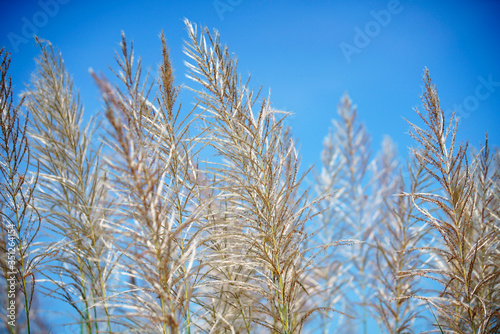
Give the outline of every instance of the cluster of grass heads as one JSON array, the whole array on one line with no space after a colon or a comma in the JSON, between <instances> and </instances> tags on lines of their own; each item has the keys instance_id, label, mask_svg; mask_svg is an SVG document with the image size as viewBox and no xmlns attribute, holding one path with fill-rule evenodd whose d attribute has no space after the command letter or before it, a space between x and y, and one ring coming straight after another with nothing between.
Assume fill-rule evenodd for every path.
<instances>
[{"instance_id":1,"label":"cluster of grass heads","mask_svg":"<svg viewBox=\"0 0 500 334\"><path fill-rule=\"evenodd\" d=\"M9 55L1 50L0 110L1 234L1 331L8 333L38 333L52 331L42 320L39 303L56 298L70 306L62 311L70 330L81 333L341 333L371 333L376 322L380 331L390 333L440 332L445 333L498 333L500 329L500 153L491 151L487 139L479 151L468 150L467 144L456 143L457 119L446 119L427 69L424 76L423 111L417 110L424 127L410 123L416 144L406 165L398 164L396 148L388 138L383 141L379 155L372 154L370 138L347 94L342 98L332 132L325 138L321 169L315 175L313 187L306 187L295 142L286 122L287 113L274 109L270 102L238 77L236 60L221 43L218 35L185 20L189 39L184 50L196 104L188 110L177 101L181 87L176 85L165 39L161 35L162 61L153 80L144 72L132 46L123 35L113 79L91 72L104 100L104 117L95 116L84 124L84 110L62 58L48 42L37 40L41 52L34 75L18 106L13 103L13 88L8 77ZM15 277L15 294L9 293L11 277ZM14 322L7 306L15 304ZM14 261L9 255L15 249Z\"/></svg>"}]
</instances>

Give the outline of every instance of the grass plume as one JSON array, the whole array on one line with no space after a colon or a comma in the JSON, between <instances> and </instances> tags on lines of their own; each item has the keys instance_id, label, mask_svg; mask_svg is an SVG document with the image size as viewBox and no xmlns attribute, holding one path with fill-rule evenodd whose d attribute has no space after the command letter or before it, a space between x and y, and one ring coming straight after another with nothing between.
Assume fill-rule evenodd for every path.
<instances>
[{"instance_id":1,"label":"grass plume","mask_svg":"<svg viewBox=\"0 0 500 334\"><path fill-rule=\"evenodd\" d=\"M409 123L416 145L404 167L390 138L384 139L379 154L372 153L371 138L348 94L344 94L338 107L338 116L323 145L321 170L308 188L294 134L287 124L290 113L280 110L238 74L237 59L221 41L219 34L185 20L188 37L184 49L189 87L178 85L165 37L160 34L159 67L146 71L132 44L123 34L111 75L91 73L104 103L104 113L88 118L60 53L48 42L36 39L41 52L31 81L17 105L8 73L10 57L2 48L0 52L0 148L1 270L2 304L16 304L17 322L10 326L8 314L2 309L2 330L10 333L51 331L40 320L38 304L54 297L69 306L63 317L69 331L83 333L281 333L370 332L376 325L384 333L409 333L428 332L490 334L499 332L500 296L500 154L487 139L476 152L457 142L458 122L454 115L447 119L439 105L438 93L426 69L424 79L423 110L416 109L423 126ZM188 88L195 101L189 108L182 105L183 90ZM8 289L11 268L15 268L15 294L2 293ZM12 236L19 247L13 261L8 257Z\"/></svg>"}]
</instances>

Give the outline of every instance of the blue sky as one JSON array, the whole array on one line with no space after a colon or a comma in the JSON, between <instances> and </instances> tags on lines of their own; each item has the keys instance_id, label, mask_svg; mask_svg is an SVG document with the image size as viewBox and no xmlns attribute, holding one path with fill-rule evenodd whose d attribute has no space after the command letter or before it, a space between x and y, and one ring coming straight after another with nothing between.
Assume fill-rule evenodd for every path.
<instances>
[{"instance_id":1,"label":"blue sky","mask_svg":"<svg viewBox=\"0 0 500 334\"><path fill-rule=\"evenodd\" d=\"M413 108L421 105L423 67L428 67L439 92L443 109L463 108L459 140L469 139L472 145L479 146L487 130L492 144L500 144L500 135L497 130L500 119L500 33L500 1L408 1L265 1L261 0L145 1L44 0L38 1L20 1L0 0L0 45L12 53L11 75L19 94L35 68L34 59L39 53L31 34L51 41L61 52L79 90L87 113L92 114L102 109L98 91L88 72L89 68L109 74L108 65L113 65L122 30L135 44L136 54L155 72L161 57L160 31L165 32L179 83L192 84L185 76L183 44L187 38L183 18L219 31L222 40L239 59L239 71L244 75L251 73L254 86L263 86L264 96L270 90L274 107L295 113L288 121L300 143L303 162L306 166L319 162L323 139L328 132L340 98L347 90L358 108L359 116L372 135L375 152L385 134L390 135L398 145L401 156L407 156L407 147L413 143L407 135L409 127L402 117L417 122ZM185 100L184 106L192 102Z\"/></svg>"}]
</instances>

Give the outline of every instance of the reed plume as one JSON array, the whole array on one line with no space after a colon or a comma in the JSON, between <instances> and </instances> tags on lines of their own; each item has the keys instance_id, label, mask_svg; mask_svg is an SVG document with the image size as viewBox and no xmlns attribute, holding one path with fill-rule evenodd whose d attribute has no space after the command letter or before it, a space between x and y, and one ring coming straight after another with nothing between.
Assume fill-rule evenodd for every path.
<instances>
[{"instance_id":1,"label":"reed plume","mask_svg":"<svg viewBox=\"0 0 500 334\"><path fill-rule=\"evenodd\" d=\"M432 249L442 260L442 267L436 270L417 270L415 274L434 279L442 285L443 289L437 297L421 297L432 305L438 312L440 329L460 333L498 333L499 327L498 281L500 276L498 256L499 239L497 218L489 214L496 206L493 193L485 188L489 183L490 154L487 141L478 157L469 164L468 151L468 143L457 144L456 139L458 121L454 114L447 120L440 106L436 87L432 82L427 68L424 75L425 90L422 99L425 112L416 111L426 126L424 129L410 123L412 127L411 135L421 147L411 150L419 163L441 188L443 193L413 193L411 197L435 206L440 213L432 213L423 206L416 204L416 208L424 215L427 223L440 234L441 242Z\"/></svg>"}]
</instances>

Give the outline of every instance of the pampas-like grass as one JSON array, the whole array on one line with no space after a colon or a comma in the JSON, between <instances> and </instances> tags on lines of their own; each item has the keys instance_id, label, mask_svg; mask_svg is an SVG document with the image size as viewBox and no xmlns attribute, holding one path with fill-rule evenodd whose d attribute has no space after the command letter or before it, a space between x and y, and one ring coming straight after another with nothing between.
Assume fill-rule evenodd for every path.
<instances>
[{"instance_id":1,"label":"pampas-like grass","mask_svg":"<svg viewBox=\"0 0 500 334\"><path fill-rule=\"evenodd\" d=\"M498 333L500 301L500 166L498 150L493 152L487 140L476 153L456 143L457 124L454 116L448 121L439 106L438 92L425 71L424 112L417 111L426 127L412 126L411 134L418 144L404 169L397 163L395 146L386 138L378 155L371 154L369 132L358 122L356 109L346 94L338 108L339 118L324 143L321 173L314 178L314 196L306 187L293 134L286 124L289 113L277 110L237 74L237 60L221 42L218 34L187 21L186 63L196 103L192 109L182 107L165 38L161 35L161 63L152 81L123 34L113 78L91 71L105 105L104 120L96 116L85 125L83 109L61 55L47 42L38 41L41 52L33 78L19 106L14 105L12 87L7 74L9 59L1 50L1 149L2 279L1 286L8 286L7 234L14 231L20 246L15 262L17 295L2 294L4 306L14 299L18 308L18 327L9 326L3 309L3 329L10 333L47 331L39 321L35 299L39 292L66 302L65 320L71 331L83 333L238 333L367 332L377 324L384 333L446 332L451 333ZM424 278L438 282L429 286Z\"/></svg>"},{"instance_id":2,"label":"pampas-like grass","mask_svg":"<svg viewBox=\"0 0 500 334\"><path fill-rule=\"evenodd\" d=\"M102 168L100 156L101 148L93 145L94 132L96 126L94 118L83 130L82 126L83 110L78 96L73 90L71 77L66 70L61 56L56 53L50 43L39 42L41 55L37 62L38 69L26 94L26 105L32 116L30 127L32 152L40 168L39 184L36 195L37 205L46 229L52 232L51 238L56 238L51 244L57 243L57 256L51 266L44 273L49 284L44 286L48 295L65 301L77 311L78 317L76 321L81 324L81 331L89 332L100 331L104 328L111 332L111 311L107 305L108 283L114 267L114 252L102 224L108 215L109 198L102 183L106 173Z\"/></svg>"},{"instance_id":3,"label":"pampas-like grass","mask_svg":"<svg viewBox=\"0 0 500 334\"><path fill-rule=\"evenodd\" d=\"M237 298L255 300L252 311L238 300L233 305L241 316L247 332L261 331L266 328L271 332L282 333L297 333L311 314L321 308L302 309L304 294L310 293L304 283L315 255L305 255L311 250L305 248L308 235L305 229L305 223L313 218L312 207L316 200L307 201L307 192L301 191L300 187L303 177L299 175L299 160L295 146L283 124L286 114L272 108L268 99L255 106L258 95L246 84L241 84L236 71L236 62L229 54L227 48L221 46L218 35L213 35L203 28L199 34L196 26L186 22L190 40L185 52L194 63L188 63L189 77L201 85L204 90L195 90L202 110L201 118L207 129L203 139L224 160L208 169L214 175L215 185L229 208L226 217L235 222L222 237L222 242L231 244L223 250L229 251L230 263L217 263L217 267L240 268L253 276L222 280L230 290L232 285L238 286Z\"/></svg>"},{"instance_id":4,"label":"pampas-like grass","mask_svg":"<svg viewBox=\"0 0 500 334\"><path fill-rule=\"evenodd\" d=\"M211 199L202 197L196 158L196 136L189 137L190 113L184 118L180 117L180 108L176 109L175 104L178 88L173 84L174 78L165 41L162 36L163 50L163 61L159 71L158 81L159 95L154 104L148 101L150 89L146 81L142 84L140 59L135 66L133 48L128 48L125 37L122 38L122 58L117 59L120 72L116 72L121 86L113 86L103 77L94 76L106 102L106 116L110 126L108 144L117 156L107 162L111 172L107 184L117 199L115 210L121 219L114 221L108 221L107 225L114 237L114 243L122 255L121 262L118 267L122 274L130 278L120 295L119 303L125 311L124 319L130 329L136 331L139 324L142 332L178 333L183 332L189 333L197 327L198 315L196 305L196 291L203 280L205 263L201 261L202 233L207 221L206 208Z\"/></svg>"},{"instance_id":5,"label":"pampas-like grass","mask_svg":"<svg viewBox=\"0 0 500 334\"><path fill-rule=\"evenodd\" d=\"M33 206L33 191L36 185L36 178L30 180L28 169L30 153L27 141L25 121L21 120L20 109L21 102L18 106L13 104L13 91L10 78L7 73L10 63L9 54L2 48L0 52L1 67L0 88L0 119L1 137L0 152L2 160L0 167L1 183L0 201L1 217L1 237L0 246L2 258L0 259L2 286L9 293L2 294L2 305L7 306L14 305L14 312L21 310L19 300L23 299L26 324L27 330L30 331L30 310L34 289L34 263L30 263L30 248L39 230L40 220ZM2 308L2 327L6 332L13 333L17 332L16 326L21 326L23 320L8 317L10 311L6 308ZM19 286L21 291L16 291Z\"/></svg>"},{"instance_id":6,"label":"pampas-like grass","mask_svg":"<svg viewBox=\"0 0 500 334\"><path fill-rule=\"evenodd\" d=\"M0 176L0 274L1 278L0 287L4 292L1 296L2 310L0 311L2 323L0 327L2 332L9 333L19 333L23 331L46 331L35 305L37 278L46 258L53 255L51 249L39 252L38 236L40 231L41 221L40 216L35 204L35 191L38 179L37 168L32 174L29 169L33 157L28 143L27 124L28 115L22 117L21 110L23 100L16 106L13 101L13 88L8 72L10 61L10 55L2 48L0 54Z\"/></svg>"},{"instance_id":7,"label":"pampas-like grass","mask_svg":"<svg viewBox=\"0 0 500 334\"><path fill-rule=\"evenodd\" d=\"M339 298L344 311L354 316L356 319L341 318L338 326L340 331L351 332L356 331L367 333L370 316L369 297L374 294L373 280L374 260L373 255L377 224L380 218L380 207L388 191L381 181L375 188L377 180L383 177L374 168L375 159L372 154L370 145L371 139L364 125L358 121L358 113L349 96L345 93L338 108L339 119L333 122L334 127L325 139L322 155L323 168L321 173L316 179L318 192L333 192L318 208L324 212L320 215L321 222L320 229L325 238L322 242L338 239L351 238L362 241L354 247L335 249L325 254L326 258L321 262L329 265L324 274L331 281L325 285L329 288L322 295L328 304ZM331 325L324 324L323 332L329 332Z\"/></svg>"},{"instance_id":8,"label":"pampas-like grass","mask_svg":"<svg viewBox=\"0 0 500 334\"><path fill-rule=\"evenodd\" d=\"M440 244L431 248L437 256L441 257L443 266L439 269L432 271L424 269L413 271L414 274L434 279L442 285L443 289L436 297L420 297L427 301L439 312L439 328L457 333L498 333L500 328L499 315L499 297L500 261L498 261L500 240L498 230L499 223L498 216L494 218L489 214L498 207L490 187L489 167L491 159L487 140L479 155L474 160L471 165L468 161L467 143L458 145L456 141L457 125L458 121L453 114L448 121L440 106L436 88L431 80L427 69L424 78L425 90L422 99L425 112L416 110L426 126L424 129L412 124L411 136L422 146L412 150L420 165L442 188L443 194L417 192L410 195L414 199L428 203L439 209L439 213L432 213L424 207L414 202L417 209L424 215L426 223L439 233L441 240Z\"/></svg>"},{"instance_id":9,"label":"pampas-like grass","mask_svg":"<svg viewBox=\"0 0 500 334\"><path fill-rule=\"evenodd\" d=\"M382 217L380 231L376 239L375 251L376 265L375 276L377 283L377 294L371 304L380 328L384 329L388 333L415 333L420 318L426 319L421 315L425 310L423 303L418 299L410 297L423 293L424 289L417 276L404 274L413 270L431 267L433 256L424 254L428 245L433 243L432 236L427 225L421 224L422 218L409 196L404 196L405 192L413 193L431 191L430 175L426 174L423 169L415 159L411 159L406 166L409 178L406 183L402 173L399 177L392 175L393 187L393 193L386 197L381 212ZM384 142L384 153L380 170L386 170L392 168L386 164L394 161L388 142Z\"/></svg>"}]
</instances>

